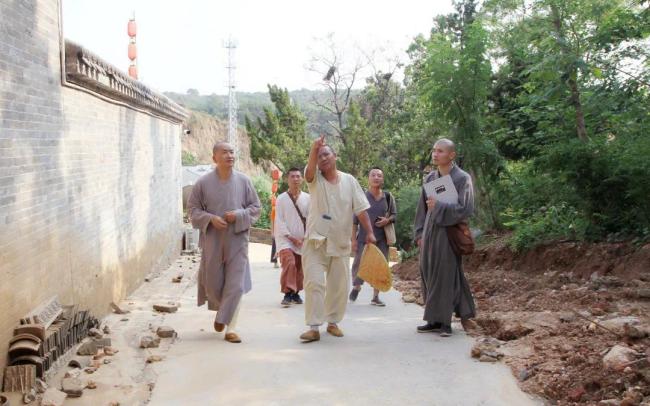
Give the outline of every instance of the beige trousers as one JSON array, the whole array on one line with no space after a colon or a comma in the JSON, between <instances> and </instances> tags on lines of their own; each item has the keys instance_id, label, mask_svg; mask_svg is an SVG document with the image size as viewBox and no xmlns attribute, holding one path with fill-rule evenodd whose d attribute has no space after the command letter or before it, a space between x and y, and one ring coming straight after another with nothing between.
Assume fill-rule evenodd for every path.
<instances>
[{"instance_id":1,"label":"beige trousers","mask_svg":"<svg viewBox=\"0 0 650 406\"><path fill-rule=\"evenodd\" d=\"M226 325L226 333L230 332L234 332L238 321L238 317L241 305L241 300L240 300L237 305L232 316L230 323ZM215 316L215 322L219 322L217 320L217 316Z\"/></svg>"},{"instance_id":2,"label":"beige trousers","mask_svg":"<svg viewBox=\"0 0 650 406\"><path fill-rule=\"evenodd\" d=\"M228 324L226 329L226 333L233 332L235 331L237 325L239 312L240 310L241 304L241 300L240 300L235 310L232 318L230 323Z\"/></svg>"},{"instance_id":3,"label":"beige trousers","mask_svg":"<svg viewBox=\"0 0 650 406\"><path fill-rule=\"evenodd\" d=\"M342 320L347 306L348 295L347 291L350 281L349 257L333 257L325 255L327 244L323 243L317 248L314 241L308 241L303 248L302 262L304 275L305 309L305 320L307 325L312 326L322 325L324 322L337 323Z\"/></svg>"}]
</instances>

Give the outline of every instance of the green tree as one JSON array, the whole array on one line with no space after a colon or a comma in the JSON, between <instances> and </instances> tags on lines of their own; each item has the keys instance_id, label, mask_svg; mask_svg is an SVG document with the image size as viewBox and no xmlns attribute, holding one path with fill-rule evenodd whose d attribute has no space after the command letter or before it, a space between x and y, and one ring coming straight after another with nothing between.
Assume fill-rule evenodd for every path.
<instances>
[{"instance_id":1,"label":"green tree","mask_svg":"<svg viewBox=\"0 0 650 406\"><path fill-rule=\"evenodd\" d=\"M640 196L641 189L648 187L648 164L639 158L650 145L644 133L648 128L648 51L641 41L650 34L649 11L636 1L614 0L579 0L568 2L553 0L519 1L496 0L487 2L486 9L494 36L493 57L502 61L495 77L486 126L505 157L522 162L502 176L502 208L515 232L515 244L552 238L602 238L609 234L649 235L650 212Z\"/></svg>"},{"instance_id":2,"label":"green tree","mask_svg":"<svg viewBox=\"0 0 650 406\"><path fill-rule=\"evenodd\" d=\"M270 98L273 104L273 108L264 107L264 118L253 119L247 116L245 122L246 129L251 139L251 158L256 164L266 159L285 171L294 166L301 167L305 165L309 148L309 139L306 133L306 125L307 121L303 113L292 101L287 90L274 85L268 85Z\"/></svg>"},{"instance_id":3,"label":"green tree","mask_svg":"<svg viewBox=\"0 0 650 406\"><path fill-rule=\"evenodd\" d=\"M625 41L643 38L650 30L648 11L626 0L539 0L528 2L505 0L492 0L485 5L490 15L497 44L495 57L507 59L497 74L496 103L507 111L506 116L511 132L507 138L510 146L518 146L523 154L529 156L550 143L574 136L585 143L590 133L599 131L597 121L585 119L590 112L584 101L591 96L591 88L595 84L626 72L620 64L629 64L629 58L645 59L648 53L634 43L625 45Z\"/></svg>"},{"instance_id":4,"label":"green tree","mask_svg":"<svg viewBox=\"0 0 650 406\"><path fill-rule=\"evenodd\" d=\"M441 133L440 124L430 113L428 109L414 93L413 87L409 87L404 92L404 100L399 109L390 116L384 128L386 136L385 154L381 157L387 182L395 187L402 187L416 181L420 183L425 172L431 163L430 153L433 140Z\"/></svg>"},{"instance_id":5,"label":"green tree","mask_svg":"<svg viewBox=\"0 0 650 406\"><path fill-rule=\"evenodd\" d=\"M366 79L366 85L357 97L353 98L347 111L345 121L346 125L338 141L341 168L347 171L363 181L368 170L375 165L383 168L386 177L391 171L390 162L386 162L392 155L387 143L391 135L387 124L400 109L403 96L403 90L399 84L391 80L392 74L379 71L374 75Z\"/></svg>"},{"instance_id":6,"label":"green tree","mask_svg":"<svg viewBox=\"0 0 650 406\"><path fill-rule=\"evenodd\" d=\"M424 111L428 111L440 132L439 136L446 135L455 140L459 148L459 162L473 175L479 195L479 202L483 221L494 228L499 226L498 212L493 204L493 192L489 185L497 178L502 166L502 160L491 139L484 134L484 121L487 110L488 94L491 83L491 67L487 57L488 35L477 13L477 2L473 0L455 1L456 12L436 19L429 38L418 37L408 50L413 62L407 70L409 85L418 97Z\"/></svg>"},{"instance_id":7,"label":"green tree","mask_svg":"<svg viewBox=\"0 0 650 406\"><path fill-rule=\"evenodd\" d=\"M352 101L347 112L347 126L343 132L347 142L341 145L338 152L340 167L354 176L359 179L364 179L366 173L370 167L378 165L379 154L382 144L376 137L377 133L373 134L372 130L368 125L367 121L361 114L358 102Z\"/></svg>"}]
</instances>

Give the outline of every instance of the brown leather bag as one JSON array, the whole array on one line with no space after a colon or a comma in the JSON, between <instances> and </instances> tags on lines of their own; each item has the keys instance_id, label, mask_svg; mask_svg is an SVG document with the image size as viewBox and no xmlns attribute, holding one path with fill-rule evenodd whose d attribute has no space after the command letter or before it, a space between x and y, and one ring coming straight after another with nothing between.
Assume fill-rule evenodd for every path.
<instances>
[{"instance_id":1,"label":"brown leather bag","mask_svg":"<svg viewBox=\"0 0 650 406\"><path fill-rule=\"evenodd\" d=\"M451 247L455 254L460 255L468 255L474 252L475 245L469 225L465 222L462 222L455 225L446 227L448 239Z\"/></svg>"}]
</instances>

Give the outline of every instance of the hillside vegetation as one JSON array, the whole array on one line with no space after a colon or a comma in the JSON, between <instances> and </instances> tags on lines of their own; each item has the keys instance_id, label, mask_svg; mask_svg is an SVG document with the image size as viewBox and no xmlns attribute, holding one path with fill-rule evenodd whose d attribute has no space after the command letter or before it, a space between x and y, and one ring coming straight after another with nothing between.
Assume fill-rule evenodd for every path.
<instances>
[{"instance_id":1,"label":"hillside vegetation","mask_svg":"<svg viewBox=\"0 0 650 406\"><path fill-rule=\"evenodd\" d=\"M186 128L190 130L190 134L184 134L182 138L182 156L184 165L208 164L212 164L212 149L215 143L227 139L228 128L227 121L220 120L202 112L191 111L190 115L186 123ZM253 163L250 157L250 140L246 132L240 129L238 133L239 147L240 151L238 160L239 169L248 174L255 175L262 173L262 167Z\"/></svg>"},{"instance_id":2,"label":"hillside vegetation","mask_svg":"<svg viewBox=\"0 0 650 406\"><path fill-rule=\"evenodd\" d=\"M338 152L338 165L364 183L368 169L379 164L384 170L387 188L397 196L399 245L407 251L411 244L410 230L423 176L432 169L430 153L434 141L442 136L453 139L458 147L457 163L473 176L477 207L473 226L486 230L511 231L508 243L515 251L524 251L549 241L611 241L630 240L638 245L650 238L650 135L650 0L533 0L529 1L493 0L455 0L455 12L435 17L430 32L415 37L407 52L404 82L395 82L393 72L376 69L359 90L347 94L349 80L357 73L334 58L325 78L329 91L288 91L279 84L269 84L269 93L239 94L239 120L250 136L252 162L271 162L283 169L304 161L312 135L323 132ZM202 96L190 89L185 95L167 94L184 106L218 117L226 117L226 96Z\"/></svg>"},{"instance_id":3,"label":"hillside vegetation","mask_svg":"<svg viewBox=\"0 0 650 406\"><path fill-rule=\"evenodd\" d=\"M378 165L384 168L387 188L396 194L399 210L399 244L407 250L411 244L410 230L423 176L431 169L430 150L435 140L445 136L457 142L458 164L473 175L477 206L474 225L484 230L512 230L508 243L518 252L549 241L566 240L610 241L631 240L638 244L650 239L650 90L650 2L646 0L538 0L526 1L494 0L483 2L464 0L455 2L456 12L436 17L429 33L416 37L409 49L403 84L395 82L391 72L376 71L350 100L341 97L346 88L339 85L351 74L335 62L328 85L339 92L329 94L323 111L334 110L341 115L330 114L330 142L336 146L340 168L364 181L369 168ZM283 168L309 143L295 135L308 132L311 120L309 111L293 99L294 95L278 86L268 86L273 108L247 122L253 160L270 159ZM278 151L295 151L283 155Z\"/></svg>"}]
</instances>

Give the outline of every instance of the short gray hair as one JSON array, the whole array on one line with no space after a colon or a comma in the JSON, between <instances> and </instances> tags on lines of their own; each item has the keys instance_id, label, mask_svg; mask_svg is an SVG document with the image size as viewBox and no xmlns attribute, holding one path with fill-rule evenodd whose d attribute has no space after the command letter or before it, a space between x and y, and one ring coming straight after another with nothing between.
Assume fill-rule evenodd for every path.
<instances>
[{"instance_id":1,"label":"short gray hair","mask_svg":"<svg viewBox=\"0 0 650 406\"><path fill-rule=\"evenodd\" d=\"M322 148L328 148L333 155L337 155L336 151L335 150L332 146L333 145L327 144L321 147Z\"/></svg>"}]
</instances>

